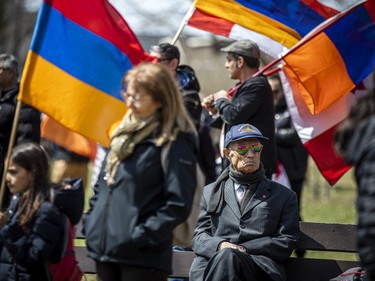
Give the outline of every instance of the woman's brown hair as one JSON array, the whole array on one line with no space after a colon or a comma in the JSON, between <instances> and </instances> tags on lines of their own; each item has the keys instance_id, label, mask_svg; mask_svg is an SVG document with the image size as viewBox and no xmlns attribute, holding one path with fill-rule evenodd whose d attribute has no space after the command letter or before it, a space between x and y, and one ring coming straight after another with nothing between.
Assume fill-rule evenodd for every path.
<instances>
[{"instance_id":1,"label":"woman's brown hair","mask_svg":"<svg viewBox=\"0 0 375 281\"><path fill-rule=\"evenodd\" d=\"M134 89L136 91L143 90L152 97L154 101L159 102L162 106L160 110L161 120L161 130L160 135L156 137L156 144L160 145L169 140L174 140L179 131L190 133L196 132L195 127L188 114L183 103L182 96L178 88L176 78L172 76L169 70L160 64L143 63L130 70L123 79L122 83L125 91L130 84Z\"/></svg>"}]
</instances>

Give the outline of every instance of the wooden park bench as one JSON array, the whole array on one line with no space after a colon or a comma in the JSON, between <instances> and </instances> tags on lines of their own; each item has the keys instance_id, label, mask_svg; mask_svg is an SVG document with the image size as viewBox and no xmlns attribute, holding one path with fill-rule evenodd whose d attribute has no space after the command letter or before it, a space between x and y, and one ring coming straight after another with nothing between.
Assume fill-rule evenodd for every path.
<instances>
[{"instance_id":1,"label":"wooden park bench","mask_svg":"<svg viewBox=\"0 0 375 281\"><path fill-rule=\"evenodd\" d=\"M353 253L357 253L356 242L356 226L347 224L325 223L300 222L301 238L299 242L298 249L309 251L332 252ZM286 261L287 281L326 281L341 274L343 272L350 268L360 266L359 261L313 258L303 258L291 257ZM193 252L181 252L173 251L173 272L171 277L188 277L189 269L192 262L195 256ZM87 250L83 243L76 243L75 249L79 265L84 272L88 274L95 274L94 262L86 256ZM77 226L77 237L78 241L84 238L81 232L81 225Z\"/></svg>"}]
</instances>

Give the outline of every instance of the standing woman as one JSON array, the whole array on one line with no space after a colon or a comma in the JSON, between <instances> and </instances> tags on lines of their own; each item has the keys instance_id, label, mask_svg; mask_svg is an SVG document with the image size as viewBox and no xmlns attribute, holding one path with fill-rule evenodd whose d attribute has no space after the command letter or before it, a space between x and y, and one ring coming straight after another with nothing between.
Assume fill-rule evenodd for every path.
<instances>
[{"instance_id":1,"label":"standing woman","mask_svg":"<svg viewBox=\"0 0 375 281\"><path fill-rule=\"evenodd\" d=\"M98 280L156 281L165 280L171 271L172 247L172 237L173 229L187 218L190 212L196 185L196 167L197 141L195 127L186 112L174 78L166 68L159 64L140 64L126 74L123 80L123 96L126 102L128 109L119 127L114 131L107 156L95 187L95 194L90 201L90 209L86 217L84 225L89 256L95 260ZM165 152L169 153L164 157Z\"/></svg>"},{"instance_id":2,"label":"standing woman","mask_svg":"<svg viewBox=\"0 0 375 281\"><path fill-rule=\"evenodd\" d=\"M61 254L64 249L63 241L65 225L65 221L59 210L51 202L51 188L49 182L49 168L47 155L39 145L32 143L26 143L15 147L12 152L8 169L6 175L7 186L13 195L7 213L0 213L1 228L0 231L0 281L19 280L42 281L49 280L47 264L50 262L56 262L61 258Z\"/></svg>"}]
</instances>

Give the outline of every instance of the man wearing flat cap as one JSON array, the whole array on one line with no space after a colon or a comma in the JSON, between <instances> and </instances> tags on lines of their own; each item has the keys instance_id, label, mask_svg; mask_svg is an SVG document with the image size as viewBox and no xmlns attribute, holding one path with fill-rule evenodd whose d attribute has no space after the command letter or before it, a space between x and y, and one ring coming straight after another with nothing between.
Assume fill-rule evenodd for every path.
<instances>
[{"instance_id":1,"label":"man wearing flat cap","mask_svg":"<svg viewBox=\"0 0 375 281\"><path fill-rule=\"evenodd\" d=\"M237 85L229 91L222 90L210 95L203 99L202 105L214 118L213 127L222 128L222 137L220 143L220 151L223 147L223 142L224 134L229 131L230 127L242 123L249 123L257 127L269 140L265 146L266 150L262 156L266 177L271 178L273 173L277 173L277 167L276 152L274 134L275 130L274 123L274 115L273 92L265 76L261 75L253 76L258 72L260 64L260 51L258 45L250 40L239 40L220 50L227 52L225 66L229 73L230 78L239 81ZM223 157L223 168L228 166L229 162Z\"/></svg>"},{"instance_id":2,"label":"man wearing flat cap","mask_svg":"<svg viewBox=\"0 0 375 281\"><path fill-rule=\"evenodd\" d=\"M256 127L249 124L239 124L231 127L225 137L225 147L223 153L229 159L230 164L214 183L207 185L204 189L201 204L201 210L194 234L192 248L197 256L194 260L190 269L190 280L199 281L228 281L232 280L251 281L286 281L286 275L283 263L291 254L296 245L299 234L298 204L296 194L284 186L270 180L265 177L263 165L260 160L264 144L269 140Z\"/></svg>"}]
</instances>

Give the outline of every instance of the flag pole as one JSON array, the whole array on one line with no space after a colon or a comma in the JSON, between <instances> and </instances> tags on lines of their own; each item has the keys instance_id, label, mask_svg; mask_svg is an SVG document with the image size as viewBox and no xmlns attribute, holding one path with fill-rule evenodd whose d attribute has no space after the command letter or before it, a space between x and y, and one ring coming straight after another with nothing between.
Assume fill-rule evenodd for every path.
<instances>
[{"instance_id":1,"label":"flag pole","mask_svg":"<svg viewBox=\"0 0 375 281\"><path fill-rule=\"evenodd\" d=\"M176 33L170 44L174 46L180 36L182 32L188 21L192 15L195 10L195 7L193 3L184 17L181 23L179 28Z\"/></svg>"},{"instance_id":2,"label":"flag pole","mask_svg":"<svg viewBox=\"0 0 375 281\"><path fill-rule=\"evenodd\" d=\"M273 74L278 72L282 69L279 67L281 66L277 67L268 71L264 73L264 76L268 77L269 76L273 75Z\"/></svg>"},{"instance_id":3,"label":"flag pole","mask_svg":"<svg viewBox=\"0 0 375 281\"><path fill-rule=\"evenodd\" d=\"M5 181L6 175L10 160L11 151L12 151L15 140L16 133L17 131L17 127L19 119L22 102L18 100L17 103L13 121L12 129L10 137L9 144L7 152L5 161L4 162L3 172L0 189L0 210L2 210L3 204L3 200L5 189Z\"/></svg>"},{"instance_id":4,"label":"flag pole","mask_svg":"<svg viewBox=\"0 0 375 281\"><path fill-rule=\"evenodd\" d=\"M282 61L283 57L281 55L280 57L272 61L266 65L261 69L258 71L253 75L254 77L259 75L265 72L275 65L281 61ZM273 70L268 71L270 72ZM269 73L268 75L270 75Z\"/></svg>"}]
</instances>

